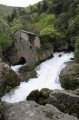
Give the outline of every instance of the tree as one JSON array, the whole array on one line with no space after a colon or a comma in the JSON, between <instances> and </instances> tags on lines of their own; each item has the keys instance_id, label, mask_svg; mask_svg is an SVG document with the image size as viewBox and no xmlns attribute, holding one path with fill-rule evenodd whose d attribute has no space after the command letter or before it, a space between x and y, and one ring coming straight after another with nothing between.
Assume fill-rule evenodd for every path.
<instances>
[{"instance_id":1,"label":"tree","mask_svg":"<svg viewBox=\"0 0 79 120\"><path fill-rule=\"evenodd\" d=\"M47 0L44 0L43 3L42 8L45 13L48 8L48 4Z\"/></svg>"},{"instance_id":2,"label":"tree","mask_svg":"<svg viewBox=\"0 0 79 120\"><path fill-rule=\"evenodd\" d=\"M50 14L46 16L48 17L45 18L44 26L46 26L54 24L55 20L56 19L54 14Z\"/></svg>"},{"instance_id":3,"label":"tree","mask_svg":"<svg viewBox=\"0 0 79 120\"><path fill-rule=\"evenodd\" d=\"M39 1L37 5L38 11L38 13L41 13L42 11L42 6L40 2Z\"/></svg>"},{"instance_id":4,"label":"tree","mask_svg":"<svg viewBox=\"0 0 79 120\"><path fill-rule=\"evenodd\" d=\"M56 29L55 29L53 25L50 25L42 29L41 33L40 31L40 35L45 41L49 42L47 41L51 42L55 47L55 45L58 41L59 36L60 38L60 33L58 33Z\"/></svg>"},{"instance_id":5,"label":"tree","mask_svg":"<svg viewBox=\"0 0 79 120\"><path fill-rule=\"evenodd\" d=\"M11 41L10 34L10 29L7 23L6 24L6 20L5 22L1 17L0 19L0 45L3 50L7 50L5 49L10 45Z\"/></svg>"},{"instance_id":6,"label":"tree","mask_svg":"<svg viewBox=\"0 0 79 120\"><path fill-rule=\"evenodd\" d=\"M23 25L21 23L20 18L17 19L16 17L11 24L10 32L12 36L14 34L16 30L24 28L23 27Z\"/></svg>"},{"instance_id":7,"label":"tree","mask_svg":"<svg viewBox=\"0 0 79 120\"><path fill-rule=\"evenodd\" d=\"M15 17L17 16L17 12L15 8L12 13L10 18L10 22L12 22Z\"/></svg>"}]
</instances>

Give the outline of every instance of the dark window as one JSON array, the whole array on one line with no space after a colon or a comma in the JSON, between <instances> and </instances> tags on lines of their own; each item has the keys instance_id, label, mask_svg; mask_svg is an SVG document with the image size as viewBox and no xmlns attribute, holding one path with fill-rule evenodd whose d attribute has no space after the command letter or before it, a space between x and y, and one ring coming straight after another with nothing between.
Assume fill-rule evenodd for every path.
<instances>
[{"instance_id":1,"label":"dark window","mask_svg":"<svg viewBox=\"0 0 79 120\"><path fill-rule=\"evenodd\" d=\"M20 37L20 42L22 39L22 37Z\"/></svg>"},{"instance_id":2,"label":"dark window","mask_svg":"<svg viewBox=\"0 0 79 120\"><path fill-rule=\"evenodd\" d=\"M30 46L30 49L32 49L32 46Z\"/></svg>"},{"instance_id":3,"label":"dark window","mask_svg":"<svg viewBox=\"0 0 79 120\"><path fill-rule=\"evenodd\" d=\"M23 57L22 56L19 60L19 64L25 64L26 63L26 59Z\"/></svg>"}]
</instances>

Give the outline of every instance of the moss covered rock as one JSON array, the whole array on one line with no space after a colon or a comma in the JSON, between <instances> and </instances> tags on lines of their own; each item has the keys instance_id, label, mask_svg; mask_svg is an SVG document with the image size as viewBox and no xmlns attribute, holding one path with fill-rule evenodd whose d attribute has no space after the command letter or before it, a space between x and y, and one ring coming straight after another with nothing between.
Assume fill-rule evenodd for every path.
<instances>
[{"instance_id":1,"label":"moss covered rock","mask_svg":"<svg viewBox=\"0 0 79 120\"><path fill-rule=\"evenodd\" d=\"M61 86L66 89L68 90L69 89L73 90L79 88L79 64L74 62L70 62L61 72L60 74L60 78Z\"/></svg>"},{"instance_id":2,"label":"moss covered rock","mask_svg":"<svg viewBox=\"0 0 79 120\"><path fill-rule=\"evenodd\" d=\"M28 66L30 65L24 65L26 66L22 66L19 70L19 76L21 77L22 81L26 81L26 82L31 78L36 78L37 76L37 74L35 70L36 65Z\"/></svg>"},{"instance_id":3,"label":"moss covered rock","mask_svg":"<svg viewBox=\"0 0 79 120\"><path fill-rule=\"evenodd\" d=\"M48 103L49 97L51 90L47 89L48 88L44 88L42 89L39 91L40 90L36 90L32 91L27 97L27 100L32 100L38 103L39 104L44 105Z\"/></svg>"},{"instance_id":4,"label":"moss covered rock","mask_svg":"<svg viewBox=\"0 0 79 120\"><path fill-rule=\"evenodd\" d=\"M4 95L5 93L10 91L10 90L14 88L20 84L20 80L16 74L10 67L10 66L4 63L0 63L0 97Z\"/></svg>"}]
</instances>

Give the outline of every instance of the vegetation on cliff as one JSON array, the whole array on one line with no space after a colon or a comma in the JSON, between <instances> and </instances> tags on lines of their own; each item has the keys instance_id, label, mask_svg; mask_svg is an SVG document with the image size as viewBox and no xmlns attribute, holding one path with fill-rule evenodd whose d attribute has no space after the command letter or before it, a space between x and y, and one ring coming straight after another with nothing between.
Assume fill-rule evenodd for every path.
<instances>
[{"instance_id":1,"label":"vegetation on cliff","mask_svg":"<svg viewBox=\"0 0 79 120\"><path fill-rule=\"evenodd\" d=\"M3 17L2 9L2 5L0 8L1 14L0 16L2 17L4 23L6 22L8 24L10 31L11 32L6 32L10 34L9 36L9 40L12 40L13 35L16 30L18 29L22 29L33 32L41 36L44 39L40 39L42 40L46 39L45 40L53 44L54 48L57 50L62 50L61 47L63 46L67 46L65 50L70 49L70 50L74 48L74 44L78 35L79 29L79 19L79 1L77 0L64 0L66 1L60 0L43 0L43 1L36 3L38 4L31 5L25 8L14 8L3 6L4 8L3 12L8 11L6 15L6 17ZM7 40L4 37L3 42ZM1 37L5 36L2 33ZM2 27L2 24L0 24L0 27ZM7 27L8 26L5 26L5 30ZM63 49L65 49L64 47Z\"/></svg>"}]
</instances>

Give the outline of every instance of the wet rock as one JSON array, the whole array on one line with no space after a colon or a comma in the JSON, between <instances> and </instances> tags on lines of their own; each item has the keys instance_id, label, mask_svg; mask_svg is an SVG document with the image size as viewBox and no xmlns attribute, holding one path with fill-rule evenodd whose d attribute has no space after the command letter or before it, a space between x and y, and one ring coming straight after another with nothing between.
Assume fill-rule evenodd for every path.
<instances>
[{"instance_id":1,"label":"wet rock","mask_svg":"<svg viewBox=\"0 0 79 120\"><path fill-rule=\"evenodd\" d=\"M26 82L31 78L36 78L37 76L37 74L35 70L35 65L30 66L28 65L24 65L26 66L22 66L19 70L19 77L20 77L22 81L26 81Z\"/></svg>"},{"instance_id":2,"label":"wet rock","mask_svg":"<svg viewBox=\"0 0 79 120\"><path fill-rule=\"evenodd\" d=\"M59 54L59 57L63 56L61 55L63 54Z\"/></svg>"},{"instance_id":3,"label":"wet rock","mask_svg":"<svg viewBox=\"0 0 79 120\"><path fill-rule=\"evenodd\" d=\"M26 102L22 102L13 104L6 105L4 106L4 110L3 112L5 120L78 120L76 117L68 115L69 114L65 114L61 112L56 108L53 106L49 104L45 105L46 106L39 105L36 103L32 101L24 101Z\"/></svg>"},{"instance_id":4,"label":"wet rock","mask_svg":"<svg viewBox=\"0 0 79 120\"><path fill-rule=\"evenodd\" d=\"M10 66L4 63L0 63L0 97L4 95L5 93L10 91L10 90L14 88L20 84L20 80L16 74L10 67Z\"/></svg>"}]
</instances>

